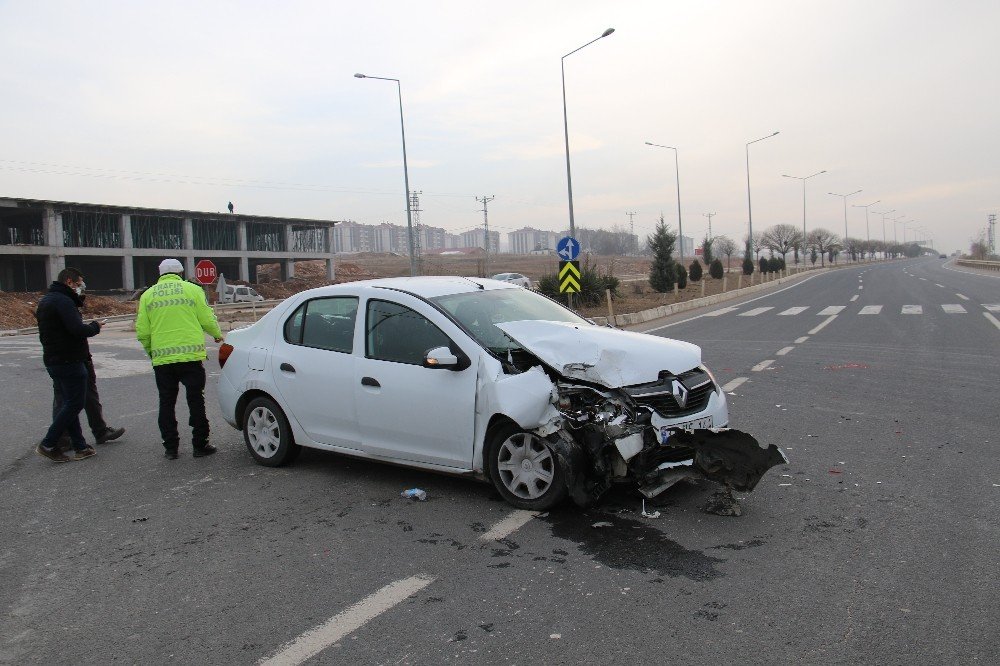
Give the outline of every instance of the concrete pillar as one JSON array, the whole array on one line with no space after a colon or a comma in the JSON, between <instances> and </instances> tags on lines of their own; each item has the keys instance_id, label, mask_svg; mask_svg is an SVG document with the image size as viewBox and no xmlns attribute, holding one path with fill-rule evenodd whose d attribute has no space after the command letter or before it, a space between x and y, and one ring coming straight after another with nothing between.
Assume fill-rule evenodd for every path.
<instances>
[{"instance_id":1,"label":"concrete pillar","mask_svg":"<svg viewBox=\"0 0 1000 666\"><path fill-rule=\"evenodd\" d=\"M325 239L326 237L326 246L325 251L330 255L326 262L326 267L327 279L331 281L336 280L335 271L334 244L334 226L331 226L326 229Z\"/></svg>"},{"instance_id":2,"label":"concrete pillar","mask_svg":"<svg viewBox=\"0 0 1000 666\"><path fill-rule=\"evenodd\" d=\"M193 223L191 218L185 218L183 221L183 249L188 250L193 250Z\"/></svg>"},{"instance_id":3,"label":"concrete pillar","mask_svg":"<svg viewBox=\"0 0 1000 666\"><path fill-rule=\"evenodd\" d=\"M133 250L133 240L131 230L130 214L122 214L120 222L120 227L122 242L123 253L122 260L122 284L124 289L129 290L135 289L135 285L132 248Z\"/></svg>"},{"instance_id":4,"label":"concrete pillar","mask_svg":"<svg viewBox=\"0 0 1000 666\"><path fill-rule=\"evenodd\" d=\"M237 234L238 238L238 250L241 252L247 252L247 238L246 221L239 221L238 224Z\"/></svg>"},{"instance_id":5,"label":"concrete pillar","mask_svg":"<svg viewBox=\"0 0 1000 666\"><path fill-rule=\"evenodd\" d=\"M248 282L251 281L249 274L248 257L244 254L239 258L238 278L239 280Z\"/></svg>"},{"instance_id":6,"label":"concrete pillar","mask_svg":"<svg viewBox=\"0 0 1000 666\"><path fill-rule=\"evenodd\" d=\"M285 245L283 249L286 252L291 252L294 245L294 238L291 224L287 224L284 229L285 233L284 234Z\"/></svg>"},{"instance_id":7,"label":"concrete pillar","mask_svg":"<svg viewBox=\"0 0 1000 666\"><path fill-rule=\"evenodd\" d=\"M284 277L286 280L295 277L295 259L287 259L282 262L284 266Z\"/></svg>"},{"instance_id":8,"label":"concrete pillar","mask_svg":"<svg viewBox=\"0 0 1000 666\"><path fill-rule=\"evenodd\" d=\"M46 286L57 279L58 274L65 266L62 219L52 208L46 208L44 213L43 220L46 242L50 249L45 266Z\"/></svg>"}]
</instances>

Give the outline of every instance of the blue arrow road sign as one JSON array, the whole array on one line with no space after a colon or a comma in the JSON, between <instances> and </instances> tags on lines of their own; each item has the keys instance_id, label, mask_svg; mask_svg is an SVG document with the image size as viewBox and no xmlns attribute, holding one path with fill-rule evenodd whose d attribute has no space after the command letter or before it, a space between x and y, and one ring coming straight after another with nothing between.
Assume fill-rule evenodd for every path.
<instances>
[{"instance_id":1,"label":"blue arrow road sign","mask_svg":"<svg viewBox=\"0 0 1000 666\"><path fill-rule=\"evenodd\" d=\"M568 236L560 239L557 244L557 253L563 261L573 261L578 257L580 248L579 244L575 238Z\"/></svg>"}]
</instances>

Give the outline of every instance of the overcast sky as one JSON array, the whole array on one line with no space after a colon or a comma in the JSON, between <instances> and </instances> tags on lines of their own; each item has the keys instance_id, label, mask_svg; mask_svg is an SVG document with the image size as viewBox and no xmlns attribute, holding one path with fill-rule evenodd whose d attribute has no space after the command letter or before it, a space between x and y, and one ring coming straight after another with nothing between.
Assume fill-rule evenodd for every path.
<instances>
[{"instance_id":1,"label":"overcast sky","mask_svg":"<svg viewBox=\"0 0 1000 666\"><path fill-rule=\"evenodd\" d=\"M942 251L965 250L1000 207L1000 3L995 0L648 2L583 1L431 2L73 2L0 0L0 129L0 196L223 212L231 199L238 213L406 224L398 100L394 82L354 79L354 72L401 79L411 189L422 191L421 222L459 233L483 222L477 197L490 196L490 228L505 233L526 226L558 231L569 227L559 59L613 26L615 33L566 58L566 87L576 226L591 228L627 227L632 210L637 234L648 235L660 213L677 229L674 151L646 146L645 141L678 147L684 234L701 239L712 211L712 232L740 239L747 229L746 142L780 131L778 135L749 147L754 229L803 222L803 182L782 176L828 171L807 181L807 229L819 226L844 234L843 194L864 190L848 200L848 233L865 238L865 209L849 206L881 200L871 211L890 211L884 235L902 240L905 219L928 230ZM871 238L883 238L882 214L869 217Z\"/></svg>"}]
</instances>

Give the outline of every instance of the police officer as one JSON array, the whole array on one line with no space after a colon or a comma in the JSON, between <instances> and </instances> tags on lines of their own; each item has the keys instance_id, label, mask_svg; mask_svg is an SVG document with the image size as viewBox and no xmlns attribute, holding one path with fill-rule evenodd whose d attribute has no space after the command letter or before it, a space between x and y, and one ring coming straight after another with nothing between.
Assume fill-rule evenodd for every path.
<instances>
[{"instance_id":1,"label":"police officer","mask_svg":"<svg viewBox=\"0 0 1000 666\"><path fill-rule=\"evenodd\" d=\"M207 357L204 335L208 334L217 342L222 342L223 335L202 288L182 279L183 267L179 259L164 259L159 266L160 277L157 283L145 291L140 299L136 324L137 338L151 359L159 395L159 413L158 422L166 457L172 460L178 458L179 438L175 407L180 385L185 387L193 438L193 457L212 455L218 449L209 443L209 424L206 414L204 394L206 375L203 362Z\"/></svg>"}]
</instances>

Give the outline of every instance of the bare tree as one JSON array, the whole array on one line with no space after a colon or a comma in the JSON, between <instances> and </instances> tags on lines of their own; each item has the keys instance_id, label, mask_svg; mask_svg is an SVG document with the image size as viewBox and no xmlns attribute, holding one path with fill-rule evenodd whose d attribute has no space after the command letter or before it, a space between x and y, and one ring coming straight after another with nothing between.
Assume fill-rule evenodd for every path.
<instances>
[{"instance_id":1,"label":"bare tree","mask_svg":"<svg viewBox=\"0 0 1000 666\"><path fill-rule=\"evenodd\" d=\"M764 250L766 247L763 242L763 232L754 232L752 242L751 249L755 256L755 260L759 260L760 252ZM744 236L744 245L747 245L749 241L749 236Z\"/></svg>"},{"instance_id":2,"label":"bare tree","mask_svg":"<svg viewBox=\"0 0 1000 666\"><path fill-rule=\"evenodd\" d=\"M864 247L864 243L861 239L848 237L844 241L844 249L850 256L852 261L857 261L858 259L863 257Z\"/></svg>"},{"instance_id":3,"label":"bare tree","mask_svg":"<svg viewBox=\"0 0 1000 666\"><path fill-rule=\"evenodd\" d=\"M802 234L794 225L784 224L777 224L765 230L762 239L762 244L773 253L776 252L780 254L784 260L786 254L800 242Z\"/></svg>"},{"instance_id":4,"label":"bare tree","mask_svg":"<svg viewBox=\"0 0 1000 666\"><path fill-rule=\"evenodd\" d=\"M821 265L825 265L825 255L831 248L839 246L840 238L832 232L824 228L815 228L809 232L806 238L806 245L816 250L821 258Z\"/></svg>"},{"instance_id":5,"label":"bare tree","mask_svg":"<svg viewBox=\"0 0 1000 666\"><path fill-rule=\"evenodd\" d=\"M714 237L713 242L713 249L718 254L724 254L727 258L726 266L728 267L731 261L731 257L739 248L735 241L727 236L722 235Z\"/></svg>"}]
</instances>

